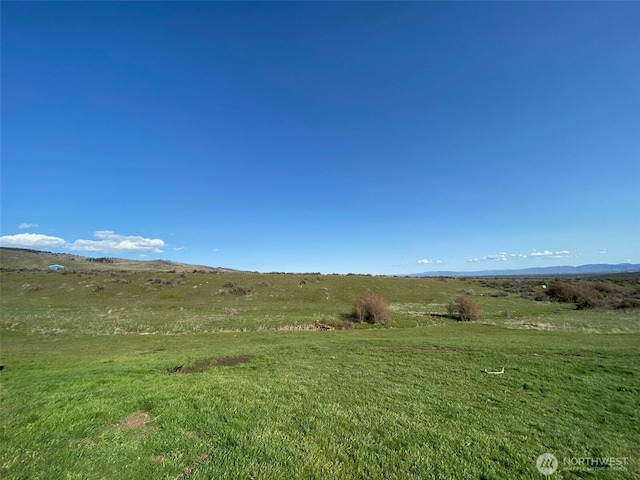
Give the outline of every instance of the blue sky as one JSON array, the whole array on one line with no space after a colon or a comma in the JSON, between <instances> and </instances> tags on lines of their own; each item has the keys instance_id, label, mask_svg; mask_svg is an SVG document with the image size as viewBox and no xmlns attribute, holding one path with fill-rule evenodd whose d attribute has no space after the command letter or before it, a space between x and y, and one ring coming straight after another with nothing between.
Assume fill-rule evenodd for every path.
<instances>
[{"instance_id":1,"label":"blue sky","mask_svg":"<svg viewBox=\"0 0 640 480\"><path fill-rule=\"evenodd\" d=\"M2 83L1 244L97 256L168 260L258 271L397 274L437 270L465 270L640 261L640 2L406 2L231 3L215 2L2 2Z\"/></svg>"}]
</instances>

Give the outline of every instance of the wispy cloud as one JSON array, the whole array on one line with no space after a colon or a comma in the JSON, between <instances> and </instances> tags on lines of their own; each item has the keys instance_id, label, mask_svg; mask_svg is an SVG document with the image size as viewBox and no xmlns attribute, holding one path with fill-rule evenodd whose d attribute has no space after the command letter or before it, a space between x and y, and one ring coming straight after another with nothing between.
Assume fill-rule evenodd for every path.
<instances>
[{"instance_id":1,"label":"wispy cloud","mask_svg":"<svg viewBox=\"0 0 640 480\"><path fill-rule=\"evenodd\" d=\"M17 227L20 229L37 228L39 225L35 223L22 223Z\"/></svg>"},{"instance_id":2,"label":"wispy cloud","mask_svg":"<svg viewBox=\"0 0 640 480\"><path fill-rule=\"evenodd\" d=\"M79 239L69 246L70 250L81 252L104 253L148 252L155 253L163 253L165 242L160 239L154 239L137 236L129 236L117 234L114 231L108 230L94 232L94 240Z\"/></svg>"},{"instance_id":3,"label":"wispy cloud","mask_svg":"<svg viewBox=\"0 0 640 480\"><path fill-rule=\"evenodd\" d=\"M420 264L424 265L429 264L443 264L447 263L441 260L419 259L417 263Z\"/></svg>"},{"instance_id":4,"label":"wispy cloud","mask_svg":"<svg viewBox=\"0 0 640 480\"><path fill-rule=\"evenodd\" d=\"M10 235L0 237L0 246L6 247L23 248L60 248L66 246L66 241L63 239L58 237L41 234L25 233L20 234Z\"/></svg>"},{"instance_id":5,"label":"wispy cloud","mask_svg":"<svg viewBox=\"0 0 640 480\"><path fill-rule=\"evenodd\" d=\"M552 252L547 250L541 251L534 250L530 255L532 257L557 259L558 258L568 258L571 256L571 252L566 250Z\"/></svg>"},{"instance_id":6,"label":"wispy cloud","mask_svg":"<svg viewBox=\"0 0 640 480\"><path fill-rule=\"evenodd\" d=\"M607 254L607 249L602 249L597 253L602 254Z\"/></svg>"},{"instance_id":7,"label":"wispy cloud","mask_svg":"<svg viewBox=\"0 0 640 480\"><path fill-rule=\"evenodd\" d=\"M569 250L555 251L544 250L540 251L534 249L531 253L527 254L502 252L495 254L486 255L482 257L468 259L467 262L472 263L487 261L499 261L504 262L512 259L551 258L549 259L568 258L573 255Z\"/></svg>"},{"instance_id":8,"label":"wispy cloud","mask_svg":"<svg viewBox=\"0 0 640 480\"><path fill-rule=\"evenodd\" d=\"M486 255L479 258L473 258L466 261L472 263L486 261L507 261L510 256L508 252L499 252L501 253ZM510 254L512 255L520 255L518 254Z\"/></svg>"}]
</instances>

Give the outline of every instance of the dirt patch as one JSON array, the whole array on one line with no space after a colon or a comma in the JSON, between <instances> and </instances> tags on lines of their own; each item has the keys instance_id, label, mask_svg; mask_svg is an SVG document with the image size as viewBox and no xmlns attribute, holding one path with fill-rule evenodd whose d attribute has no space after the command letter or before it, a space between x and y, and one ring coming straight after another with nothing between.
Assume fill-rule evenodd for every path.
<instances>
[{"instance_id":1,"label":"dirt patch","mask_svg":"<svg viewBox=\"0 0 640 480\"><path fill-rule=\"evenodd\" d=\"M240 364L249 362L254 357L250 356L240 356L236 357L225 357L214 359L197 360L193 367L186 367L182 365L166 371L170 374L187 374L202 373L206 368L213 367L231 367Z\"/></svg>"},{"instance_id":2,"label":"dirt patch","mask_svg":"<svg viewBox=\"0 0 640 480\"><path fill-rule=\"evenodd\" d=\"M130 430L142 427L144 426L153 420L153 418L148 412L144 411L139 411L130 415L124 419L121 423L112 425L109 427L113 429L118 429L122 431Z\"/></svg>"}]
</instances>

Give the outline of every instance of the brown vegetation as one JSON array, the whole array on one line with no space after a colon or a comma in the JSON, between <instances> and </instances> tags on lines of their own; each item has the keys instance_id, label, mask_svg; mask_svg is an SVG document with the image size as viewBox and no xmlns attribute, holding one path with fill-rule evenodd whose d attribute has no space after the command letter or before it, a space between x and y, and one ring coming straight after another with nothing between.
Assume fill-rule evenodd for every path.
<instances>
[{"instance_id":1,"label":"brown vegetation","mask_svg":"<svg viewBox=\"0 0 640 480\"><path fill-rule=\"evenodd\" d=\"M609 281L598 280L596 281L578 281L556 280L547 289L548 295L552 298L560 302L569 303L574 303L577 309L591 309L595 308L606 309L635 309L640 308L640 300L638 292L624 291L621 286Z\"/></svg>"},{"instance_id":2,"label":"brown vegetation","mask_svg":"<svg viewBox=\"0 0 640 480\"><path fill-rule=\"evenodd\" d=\"M382 296L372 291L367 291L359 300L354 307L353 315L361 322L365 322L374 324L383 323L391 324L391 315L388 303Z\"/></svg>"},{"instance_id":3,"label":"brown vegetation","mask_svg":"<svg viewBox=\"0 0 640 480\"><path fill-rule=\"evenodd\" d=\"M619 276L594 279L561 279L551 280L528 278L483 279L479 282L485 287L501 290L510 294L516 294L523 298L538 301L545 301L552 300L564 303L574 303L577 309L604 309L615 310L640 308L640 283L636 277ZM497 296L492 292L483 294L487 296Z\"/></svg>"},{"instance_id":4,"label":"brown vegetation","mask_svg":"<svg viewBox=\"0 0 640 480\"><path fill-rule=\"evenodd\" d=\"M470 298L460 296L453 302L446 307L449 315L457 320L466 322L473 321L477 321L482 319L482 310L479 304Z\"/></svg>"},{"instance_id":5,"label":"brown vegetation","mask_svg":"<svg viewBox=\"0 0 640 480\"><path fill-rule=\"evenodd\" d=\"M345 320L328 319L324 318L315 322L316 327L320 329L350 330L354 328L354 325L351 321Z\"/></svg>"}]
</instances>

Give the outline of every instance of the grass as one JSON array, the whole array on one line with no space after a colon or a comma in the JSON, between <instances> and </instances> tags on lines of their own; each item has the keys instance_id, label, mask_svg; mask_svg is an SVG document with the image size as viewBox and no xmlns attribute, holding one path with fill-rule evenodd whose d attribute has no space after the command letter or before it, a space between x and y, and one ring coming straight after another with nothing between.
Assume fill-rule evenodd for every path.
<instances>
[{"instance_id":1,"label":"grass","mask_svg":"<svg viewBox=\"0 0 640 480\"><path fill-rule=\"evenodd\" d=\"M132 272L59 274L2 271L0 420L0 478L264 479L293 478L341 479L376 478L544 478L535 468L536 457L545 452L555 453L561 464L553 478L631 478L640 476L638 413L640 409L640 315L636 312L575 311L571 305L526 300L514 294L495 296L476 279L457 280L228 273L195 274ZM358 324L354 330L308 331L293 329L323 319L340 320L366 290L375 290L389 300L394 322L391 328ZM485 313L482 321L465 324L446 319L446 303L471 291ZM212 366L197 374L170 375L178 366L193 367L198 361L247 356L251 360L231 366ZM627 458L624 470L563 464L563 458ZM252 289L246 296L221 291L227 283ZM485 375L482 371L504 368L505 375Z\"/></svg>"}]
</instances>

